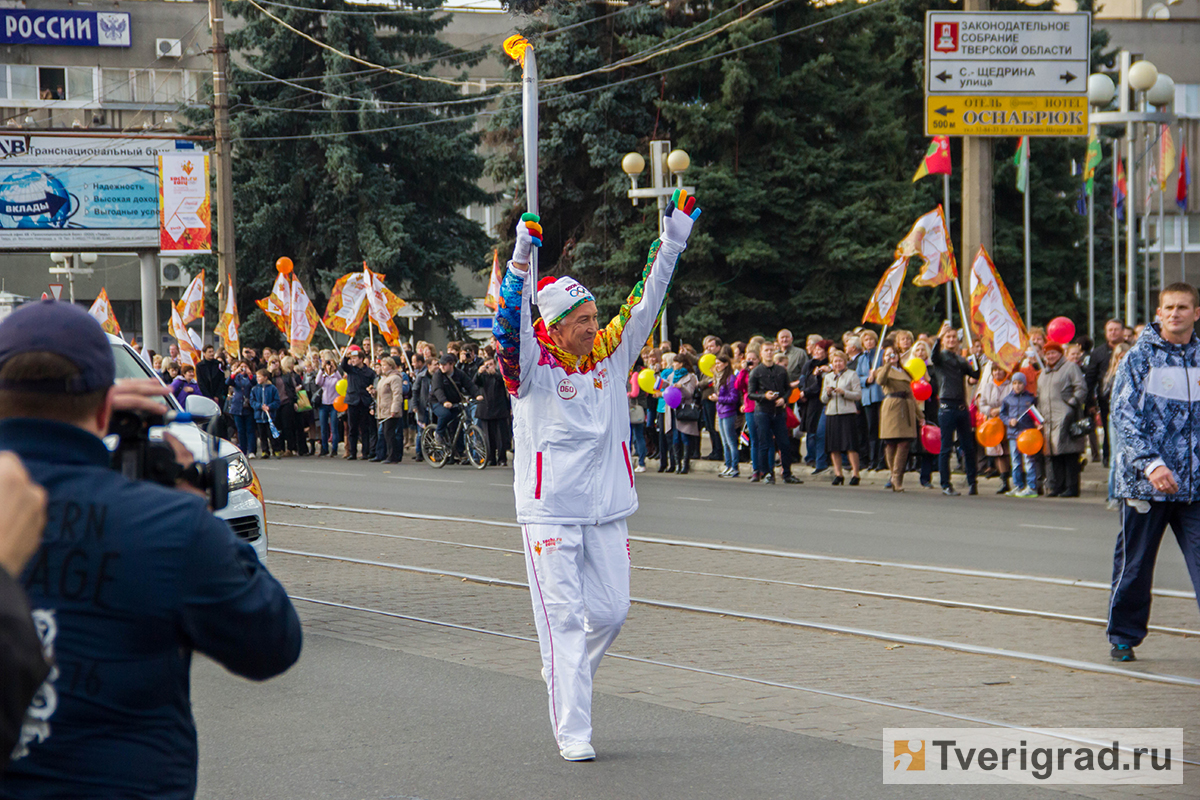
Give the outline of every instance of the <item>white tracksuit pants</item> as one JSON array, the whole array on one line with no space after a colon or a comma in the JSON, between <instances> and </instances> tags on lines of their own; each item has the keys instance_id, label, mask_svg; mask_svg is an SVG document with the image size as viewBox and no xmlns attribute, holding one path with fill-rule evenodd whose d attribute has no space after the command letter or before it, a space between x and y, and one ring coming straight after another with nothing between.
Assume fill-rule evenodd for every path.
<instances>
[{"instance_id":1,"label":"white tracksuit pants","mask_svg":"<svg viewBox=\"0 0 1200 800\"><path fill-rule=\"evenodd\" d=\"M527 524L522 526L531 596L548 691L551 721L559 748L575 743L591 743L591 718L592 681L601 659L618 634L629 610L630 559L627 526L624 519L597 526L579 525Z\"/></svg>"}]
</instances>

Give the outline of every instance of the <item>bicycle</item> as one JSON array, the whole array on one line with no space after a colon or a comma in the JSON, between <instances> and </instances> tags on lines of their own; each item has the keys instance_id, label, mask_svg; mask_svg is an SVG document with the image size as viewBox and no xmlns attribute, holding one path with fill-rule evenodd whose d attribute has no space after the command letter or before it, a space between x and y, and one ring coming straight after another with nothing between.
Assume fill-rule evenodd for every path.
<instances>
[{"instance_id":1,"label":"bicycle","mask_svg":"<svg viewBox=\"0 0 1200 800\"><path fill-rule=\"evenodd\" d=\"M456 419L451 423L447 432L449 442L458 443L462 439L462 447L447 445L436 436L436 427L433 423L426 426L421 438L422 454L431 468L439 469L452 460L457 461L461 458L477 469L484 469L487 465L487 437L483 429L472 420L467 404L460 403L455 406L461 410Z\"/></svg>"}]
</instances>

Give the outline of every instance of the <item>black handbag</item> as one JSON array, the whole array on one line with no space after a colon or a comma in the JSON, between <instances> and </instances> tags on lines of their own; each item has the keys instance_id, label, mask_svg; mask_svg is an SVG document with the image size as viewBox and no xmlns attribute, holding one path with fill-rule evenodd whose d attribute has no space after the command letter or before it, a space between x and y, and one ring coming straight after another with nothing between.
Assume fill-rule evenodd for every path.
<instances>
[{"instance_id":1,"label":"black handbag","mask_svg":"<svg viewBox=\"0 0 1200 800\"><path fill-rule=\"evenodd\" d=\"M1072 438L1080 438L1088 435L1093 431L1095 427L1093 419L1089 416L1085 416L1069 424L1068 429L1069 436Z\"/></svg>"},{"instance_id":2,"label":"black handbag","mask_svg":"<svg viewBox=\"0 0 1200 800\"><path fill-rule=\"evenodd\" d=\"M675 419L680 422L698 422L701 417L701 409L698 404L689 402L682 404L674 410Z\"/></svg>"}]
</instances>

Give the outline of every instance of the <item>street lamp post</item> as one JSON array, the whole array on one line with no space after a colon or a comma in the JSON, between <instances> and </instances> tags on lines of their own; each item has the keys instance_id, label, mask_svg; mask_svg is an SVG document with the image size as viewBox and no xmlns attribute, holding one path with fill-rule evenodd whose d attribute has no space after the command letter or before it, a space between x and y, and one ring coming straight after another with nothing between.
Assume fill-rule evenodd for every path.
<instances>
[{"instance_id":1,"label":"street lamp post","mask_svg":"<svg viewBox=\"0 0 1200 800\"><path fill-rule=\"evenodd\" d=\"M79 274L91 275L94 271L90 265L94 264L98 257L96 253L72 253L52 252L50 256L53 262L61 266L49 268L49 274L64 274L68 275L69 295L70 302L75 303L74 284L74 275ZM80 263L87 264L87 267L79 267Z\"/></svg>"},{"instance_id":2,"label":"street lamp post","mask_svg":"<svg viewBox=\"0 0 1200 800\"><path fill-rule=\"evenodd\" d=\"M657 221L659 237L663 234L664 214L668 200L678 188L694 193L695 187L683 185L682 173L690 167L690 157L683 149L670 150L670 140L655 140L650 142L651 187L638 188L638 175L645 169L646 161L640 154L633 152L626 154L622 160L622 169L631 179L631 189L626 193L635 207L643 199L655 198L658 210ZM660 342L668 341L668 320L664 304L660 332ZM675 185L670 185L673 176Z\"/></svg>"},{"instance_id":3,"label":"street lamp post","mask_svg":"<svg viewBox=\"0 0 1200 800\"><path fill-rule=\"evenodd\" d=\"M1158 195L1158 220L1157 231L1159 243L1159 286L1160 290L1166 285L1165 270L1165 218L1164 213L1163 186L1166 176L1173 165L1161 162L1158 166L1158 172L1160 184ZM1175 83L1168 75L1160 73L1157 77L1156 82L1146 95L1147 102L1161 112L1165 110L1173 103L1175 91Z\"/></svg>"},{"instance_id":4,"label":"street lamp post","mask_svg":"<svg viewBox=\"0 0 1200 800\"><path fill-rule=\"evenodd\" d=\"M1095 339L1095 241L1094 226L1095 222L1094 191L1088 193L1087 201L1088 205L1088 329L1090 338ZM1108 76L1101 74L1094 74L1088 78L1088 100L1093 109L1102 108L1108 105L1115 95L1115 86ZM1098 126L1091 124L1091 132L1098 137ZM1090 151L1085 157L1085 173L1090 156Z\"/></svg>"},{"instance_id":5,"label":"street lamp post","mask_svg":"<svg viewBox=\"0 0 1200 800\"><path fill-rule=\"evenodd\" d=\"M1119 54L1120 80L1118 89L1119 111L1095 113L1091 117L1091 123L1098 125L1125 124L1125 143L1129 185L1126 197L1126 271L1125 322L1131 327L1136 323L1137 291L1136 271L1137 251L1137 239L1135 230L1137 185L1136 180L1136 123L1168 123L1173 121L1173 115L1165 112L1136 111L1131 109L1131 92L1148 92L1158 79L1158 71L1152 63L1144 60L1133 63L1131 53L1123 51ZM1147 317L1149 309L1147 300Z\"/></svg>"}]
</instances>

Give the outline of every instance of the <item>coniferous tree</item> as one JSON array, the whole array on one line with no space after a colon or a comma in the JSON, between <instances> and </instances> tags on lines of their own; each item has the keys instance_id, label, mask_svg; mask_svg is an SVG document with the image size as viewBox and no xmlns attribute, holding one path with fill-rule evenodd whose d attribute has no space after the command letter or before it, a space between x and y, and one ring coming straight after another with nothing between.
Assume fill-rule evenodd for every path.
<instances>
[{"instance_id":1,"label":"coniferous tree","mask_svg":"<svg viewBox=\"0 0 1200 800\"><path fill-rule=\"evenodd\" d=\"M245 18L245 26L229 34L229 46L236 55L230 86L239 294L244 336L254 342L277 336L263 314L251 313L254 298L265 297L275 279L275 259L286 254L293 259L296 272L320 309L334 279L367 263L403 298L420 301L444 324L454 325L451 313L469 304L450 277L456 265L475 266L485 255L489 241L479 225L459 213L469 205L490 200L478 185L483 165L472 124L481 104L464 100L457 86L420 78L462 71L484 54L453 49L436 38L451 18L418 9L438 5L422 0L385 15L336 0L293 0L295 8L267 7L290 25L341 52L406 73L372 69L316 45L242 3L228 6L231 14Z\"/></svg>"}]
</instances>

